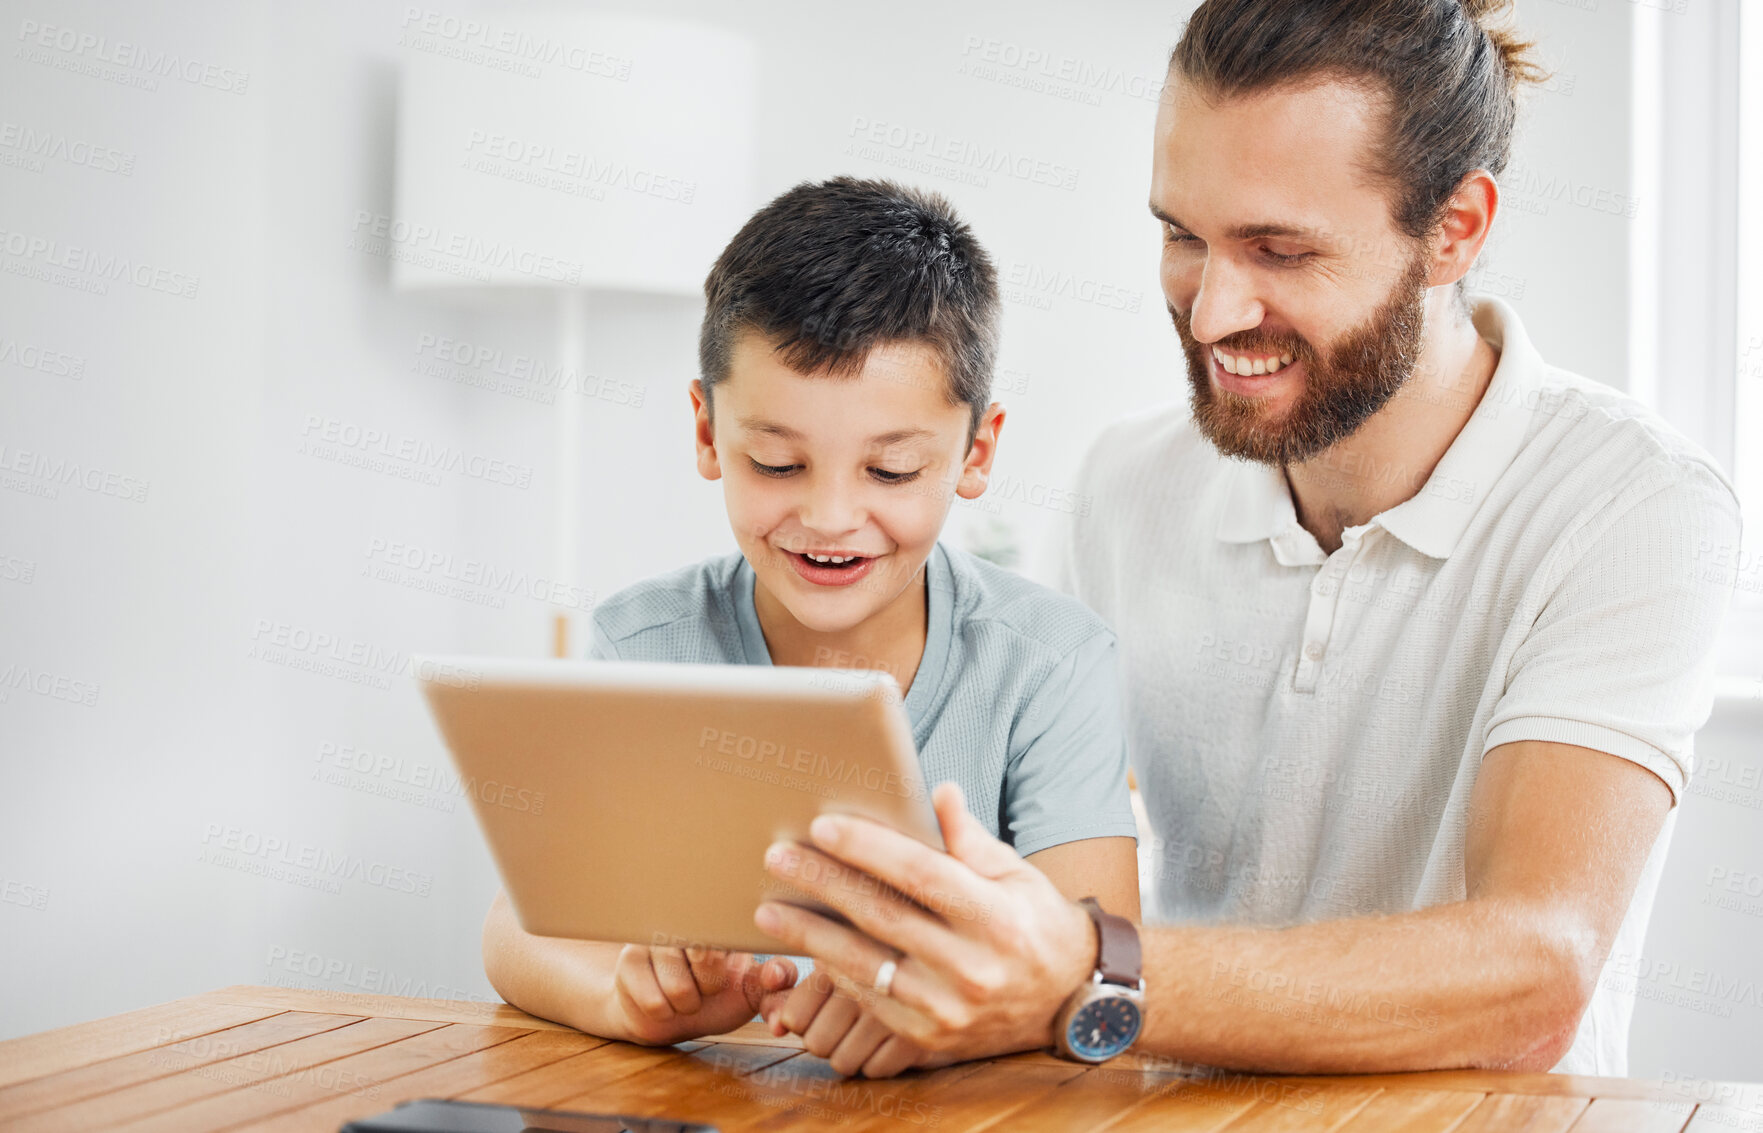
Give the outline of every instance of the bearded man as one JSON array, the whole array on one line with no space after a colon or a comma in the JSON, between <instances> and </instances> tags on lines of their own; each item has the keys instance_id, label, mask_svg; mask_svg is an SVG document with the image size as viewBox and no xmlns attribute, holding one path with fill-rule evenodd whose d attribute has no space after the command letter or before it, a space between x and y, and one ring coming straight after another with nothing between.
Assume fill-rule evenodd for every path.
<instances>
[{"instance_id":1,"label":"bearded man","mask_svg":"<svg viewBox=\"0 0 1763 1133\"><path fill-rule=\"evenodd\" d=\"M1611 387L1545 363L1511 306L1463 287L1497 213L1520 85L1538 72L1495 0L1204 0L1175 48L1154 139L1150 208L1162 226L1161 285L1185 357L1190 406L1149 411L1110 428L1091 451L1078 485L1093 507L1069 529L1065 583L1118 631L1131 755L1153 832L1146 925L1136 931L1070 902L964 814L955 790L937 790L947 855L859 819L818 819L812 846L774 846L772 869L822 896L852 925L779 904L760 906L758 924L846 980L892 1030L950 1058L1047 1045L1088 1062L1136 1048L1209 1065L1301 1073L1493 1067L1623 1075L1633 999L1605 966L1636 961L1691 761L1691 737L1711 711L1713 646L1729 587L1705 580L1697 559L1738 543L1738 503L1711 459ZM908 893L945 895L928 907L891 900L829 868L828 855Z\"/></svg>"}]
</instances>

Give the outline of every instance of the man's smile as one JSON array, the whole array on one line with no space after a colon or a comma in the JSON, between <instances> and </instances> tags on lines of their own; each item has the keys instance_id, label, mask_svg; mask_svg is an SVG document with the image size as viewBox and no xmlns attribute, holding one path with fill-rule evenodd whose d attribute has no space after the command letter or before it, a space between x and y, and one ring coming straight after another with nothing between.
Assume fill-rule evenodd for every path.
<instances>
[{"instance_id":1,"label":"man's smile","mask_svg":"<svg viewBox=\"0 0 1763 1133\"><path fill-rule=\"evenodd\" d=\"M1225 392L1247 397L1266 396L1278 386L1303 374L1303 363L1294 361L1294 356L1289 353L1277 356L1232 355L1214 346L1208 349L1208 365L1213 383ZM1274 365L1270 370L1265 364L1269 359ZM1252 364L1247 364L1251 357L1257 360Z\"/></svg>"},{"instance_id":2,"label":"man's smile","mask_svg":"<svg viewBox=\"0 0 1763 1133\"><path fill-rule=\"evenodd\" d=\"M1228 372L1234 375L1249 376L1272 375L1293 362L1294 354L1287 352L1275 355L1248 353L1233 353L1213 345L1212 354L1215 360Z\"/></svg>"}]
</instances>

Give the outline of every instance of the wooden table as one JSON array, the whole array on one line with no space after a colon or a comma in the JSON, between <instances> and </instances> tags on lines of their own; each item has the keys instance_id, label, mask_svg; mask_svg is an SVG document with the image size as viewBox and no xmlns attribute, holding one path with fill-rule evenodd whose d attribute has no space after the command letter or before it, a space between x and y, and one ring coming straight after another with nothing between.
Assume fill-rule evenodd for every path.
<instances>
[{"instance_id":1,"label":"wooden table","mask_svg":"<svg viewBox=\"0 0 1763 1133\"><path fill-rule=\"evenodd\" d=\"M1255 1077L1210 1073L1131 1056L1102 1068L1085 1068L1033 1053L875 1082L840 1078L822 1061L755 1025L712 1040L656 1049L600 1040L496 1004L239 986L0 1044L0 1128L8 1131L265 1129L332 1133L346 1120L382 1111L405 1099L428 1096L698 1119L724 1130L1025 1130L1196 1131L1330 1130L1429 1131L1692 1131L1763 1130L1763 1088L1711 1083L1660 1084L1618 1079L1466 1071L1360 1077Z\"/></svg>"}]
</instances>

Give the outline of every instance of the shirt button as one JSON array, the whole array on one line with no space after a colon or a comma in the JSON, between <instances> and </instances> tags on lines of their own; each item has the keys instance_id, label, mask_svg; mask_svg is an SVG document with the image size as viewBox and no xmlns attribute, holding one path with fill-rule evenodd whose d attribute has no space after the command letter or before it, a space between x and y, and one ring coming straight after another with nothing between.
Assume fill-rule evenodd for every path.
<instances>
[{"instance_id":1,"label":"shirt button","mask_svg":"<svg viewBox=\"0 0 1763 1133\"><path fill-rule=\"evenodd\" d=\"M1320 660L1324 653L1324 646L1319 642L1310 642L1305 646L1304 653L1305 658L1310 661L1315 662Z\"/></svg>"}]
</instances>

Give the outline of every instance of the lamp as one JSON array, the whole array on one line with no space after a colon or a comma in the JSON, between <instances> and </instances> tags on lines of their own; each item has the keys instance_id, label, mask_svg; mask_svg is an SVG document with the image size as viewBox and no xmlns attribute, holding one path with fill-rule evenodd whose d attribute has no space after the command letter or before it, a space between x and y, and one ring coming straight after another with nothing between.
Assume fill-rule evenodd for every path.
<instances>
[{"instance_id":1,"label":"lamp","mask_svg":"<svg viewBox=\"0 0 1763 1133\"><path fill-rule=\"evenodd\" d=\"M699 24L601 13L520 11L477 19L433 15L409 30L398 108L391 278L394 290L478 297L524 293L556 303L558 361L565 374L587 375L589 305L597 292L696 297L714 257L751 211L757 51L749 38ZM555 405L557 472L553 566L557 582L575 579L581 392L560 389ZM554 611L553 653L569 653L569 615Z\"/></svg>"}]
</instances>

